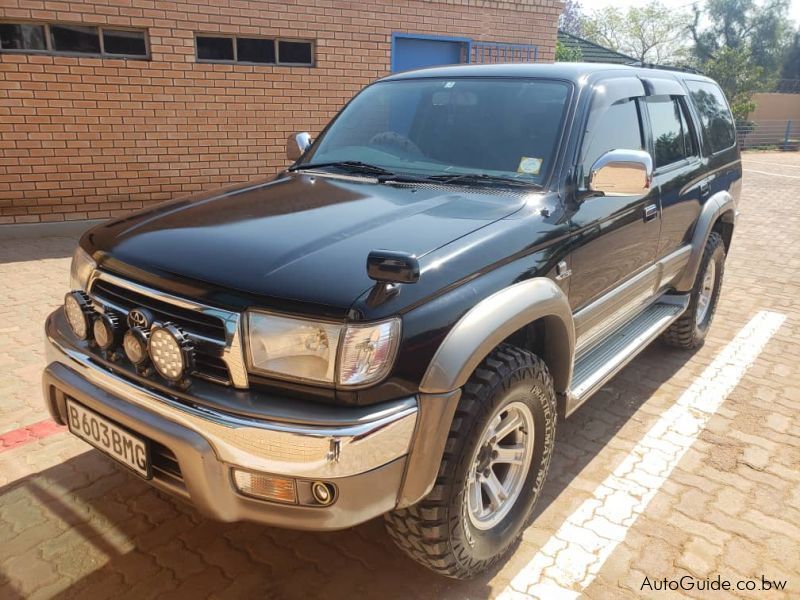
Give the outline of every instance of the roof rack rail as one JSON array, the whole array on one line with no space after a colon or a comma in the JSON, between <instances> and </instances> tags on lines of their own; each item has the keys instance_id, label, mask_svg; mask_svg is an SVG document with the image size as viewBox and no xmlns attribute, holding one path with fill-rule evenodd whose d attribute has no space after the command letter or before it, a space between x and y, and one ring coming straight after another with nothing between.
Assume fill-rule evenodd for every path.
<instances>
[{"instance_id":1,"label":"roof rack rail","mask_svg":"<svg viewBox=\"0 0 800 600\"><path fill-rule=\"evenodd\" d=\"M692 67L684 66L664 65L652 63L640 62L633 63L629 66L636 66L642 68L671 71L698 74L703 75L702 71Z\"/></svg>"}]
</instances>

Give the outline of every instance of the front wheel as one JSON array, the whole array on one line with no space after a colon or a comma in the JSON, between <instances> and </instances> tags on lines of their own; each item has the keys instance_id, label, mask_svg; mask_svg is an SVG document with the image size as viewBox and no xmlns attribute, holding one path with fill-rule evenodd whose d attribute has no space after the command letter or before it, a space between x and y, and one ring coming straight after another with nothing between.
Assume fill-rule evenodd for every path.
<instances>
[{"instance_id":1,"label":"front wheel","mask_svg":"<svg viewBox=\"0 0 800 600\"><path fill-rule=\"evenodd\" d=\"M399 547L417 561L440 574L459 579L476 576L506 556L530 519L547 473L555 439L556 417L556 399L551 377L544 362L534 354L507 344L502 344L483 361L466 384L448 436L444 454L433 491L415 506L386 515L387 530Z\"/></svg>"}]
</instances>

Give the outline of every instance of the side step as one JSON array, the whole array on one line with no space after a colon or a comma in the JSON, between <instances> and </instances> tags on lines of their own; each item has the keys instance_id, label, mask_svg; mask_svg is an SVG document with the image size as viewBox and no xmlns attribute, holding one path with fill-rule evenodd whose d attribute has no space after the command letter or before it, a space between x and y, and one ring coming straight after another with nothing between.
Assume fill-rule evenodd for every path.
<instances>
[{"instance_id":1,"label":"side step","mask_svg":"<svg viewBox=\"0 0 800 600\"><path fill-rule=\"evenodd\" d=\"M633 319L577 359L573 373L572 386L568 400L566 414L568 415L600 388L676 320L688 307L689 295L665 295Z\"/></svg>"}]
</instances>

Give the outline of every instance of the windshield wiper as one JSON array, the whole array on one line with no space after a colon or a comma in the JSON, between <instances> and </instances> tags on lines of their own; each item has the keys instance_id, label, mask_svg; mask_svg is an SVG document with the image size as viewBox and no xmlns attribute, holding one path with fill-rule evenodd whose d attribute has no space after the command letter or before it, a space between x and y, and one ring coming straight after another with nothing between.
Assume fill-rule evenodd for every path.
<instances>
[{"instance_id":1,"label":"windshield wiper","mask_svg":"<svg viewBox=\"0 0 800 600\"><path fill-rule=\"evenodd\" d=\"M290 171L307 170L331 167L338 168L351 173L361 173L370 175L391 177L395 175L392 171L379 166L359 161L348 160L346 161L336 161L300 164L289 168Z\"/></svg>"},{"instance_id":2,"label":"windshield wiper","mask_svg":"<svg viewBox=\"0 0 800 600\"><path fill-rule=\"evenodd\" d=\"M470 173L464 174L453 174L431 175L427 177L429 180L443 183L490 184L510 185L517 187L535 187L540 188L543 186L528 180L522 180L510 177L480 173L476 174Z\"/></svg>"}]
</instances>

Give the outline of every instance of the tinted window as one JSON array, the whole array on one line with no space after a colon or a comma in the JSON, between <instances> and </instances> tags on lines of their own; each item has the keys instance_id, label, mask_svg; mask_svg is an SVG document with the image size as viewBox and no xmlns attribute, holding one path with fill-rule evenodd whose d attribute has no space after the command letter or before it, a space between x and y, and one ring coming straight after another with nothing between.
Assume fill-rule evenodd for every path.
<instances>
[{"instance_id":1,"label":"tinted window","mask_svg":"<svg viewBox=\"0 0 800 600\"><path fill-rule=\"evenodd\" d=\"M104 52L107 54L143 56L147 55L145 36L144 31L119 30L107 29L103 28L103 34Z\"/></svg>"},{"instance_id":2,"label":"tinted window","mask_svg":"<svg viewBox=\"0 0 800 600\"><path fill-rule=\"evenodd\" d=\"M369 86L344 108L304 160L309 163L337 161L359 161L381 166L395 172L420 176L435 175L484 174L515 178L536 183L542 179L550 168L561 130L570 90L566 84L541 80L474 78L442 79L426 79L382 82Z\"/></svg>"},{"instance_id":3,"label":"tinted window","mask_svg":"<svg viewBox=\"0 0 800 600\"><path fill-rule=\"evenodd\" d=\"M97 27L92 27L65 25L50 25L51 42L53 50L61 52L100 54L100 41Z\"/></svg>"},{"instance_id":4,"label":"tinted window","mask_svg":"<svg viewBox=\"0 0 800 600\"><path fill-rule=\"evenodd\" d=\"M699 112L705 137L708 141L712 152L717 152L733 146L735 142L735 129L734 122L723 93L716 84L694 81L686 81L691 96Z\"/></svg>"},{"instance_id":5,"label":"tinted window","mask_svg":"<svg viewBox=\"0 0 800 600\"><path fill-rule=\"evenodd\" d=\"M661 167L682 160L686 157L684 134L680 107L675 99L666 98L662 100L647 100L647 105L652 131L655 153L655 167Z\"/></svg>"},{"instance_id":6,"label":"tinted window","mask_svg":"<svg viewBox=\"0 0 800 600\"><path fill-rule=\"evenodd\" d=\"M606 152L617 149L634 150L642 150L643 146L639 115L636 100L630 99L615 104L609 107L591 123L583 148L583 172L584 178L588 176L592 165Z\"/></svg>"},{"instance_id":7,"label":"tinted window","mask_svg":"<svg viewBox=\"0 0 800 600\"><path fill-rule=\"evenodd\" d=\"M232 61L234 58L233 45L233 38L197 36L196 41L198 59L203 60L223 60Z\"/></svg>"},{"instance_id":8,"label":"tinted window","mask_svg":"<svg viewBox=\"0 0 800 600\"><path fill-rule=\"evenodd\" d=\"M304 64L308 65L312 64L312 44L309 42L300 42L279 40L279 52L278 57L280 63L300 64Z\"/></svg>"},{"instance_id":9,"label":"tinted window","mask_svg":"<svg viewBox=\"0 0 800 600\"><path fill-rule=\"evenodd\" d=\"M237 38L237 61L242 62L271 63L275 63L275 49L274 40L257 38Z\"/></svg>"},{"instance_id":10,"label":"tinted window","mask_svg":"<svg viewBox=\"0 0 800 600\"><path fill-rule=\"evenodd\" d=\"M46 50L46 45L44 27L39 25L0 23L0 49L5 50Z\"/></svg>"}]
</instances>

